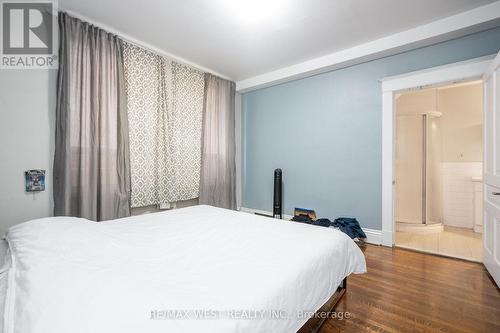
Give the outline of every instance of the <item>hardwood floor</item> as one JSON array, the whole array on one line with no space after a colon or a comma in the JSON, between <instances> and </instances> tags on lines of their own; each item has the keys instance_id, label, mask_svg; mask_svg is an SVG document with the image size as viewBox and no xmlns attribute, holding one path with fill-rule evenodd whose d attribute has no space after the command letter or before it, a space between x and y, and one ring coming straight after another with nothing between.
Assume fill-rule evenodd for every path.
<instances>
[{"instance_id":1,"label":"hardwood floor","mask_svg":"<svg viewBox=\"0 0 500 333\"><path fill-rule=\"evenodd\" d=\"M350 319L328 319L321 328L320 333L348 332L500 332L500 291L491 280L482 264L447 258L395 248L367 245L364 252L367 260L368 273L363 275L351 275L348 280L347 292L337 306L336 311L350 312Z\"/></svg>"}]
</instances>

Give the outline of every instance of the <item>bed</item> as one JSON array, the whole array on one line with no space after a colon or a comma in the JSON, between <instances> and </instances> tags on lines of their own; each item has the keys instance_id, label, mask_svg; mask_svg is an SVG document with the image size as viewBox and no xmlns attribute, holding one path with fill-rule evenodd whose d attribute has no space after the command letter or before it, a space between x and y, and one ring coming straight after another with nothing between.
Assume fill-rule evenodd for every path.
<instances>
[{"instance_id":1,"label":"bed","mask_svg":"<svg viewBox=\"0 0 500 333\"><path fill-rule=\"evenodd\" d=\"M5 237L8 246L5 264L0 274L0 287L3 333L71 333L204 332L263 332L286 333L298 331L310 317L306 316L316 311L328 301L349 274L366 272L364 255L352 240L338 230L279 220L201 205L192 207L98 223L79 218L57 217L33 220L11 227Z\"/></svg>"}]
</instances>

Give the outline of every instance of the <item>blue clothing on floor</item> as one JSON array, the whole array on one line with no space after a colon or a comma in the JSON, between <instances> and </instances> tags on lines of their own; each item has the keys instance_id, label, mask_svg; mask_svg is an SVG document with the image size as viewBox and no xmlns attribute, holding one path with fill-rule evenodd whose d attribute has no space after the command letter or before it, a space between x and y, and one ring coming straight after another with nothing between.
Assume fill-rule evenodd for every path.
<instances>
[{"instance_id":1,"label":"blue clothing on floor","mask_svg":"<svg viewBox=\"0 0 500 333\"><path fill-rule=\"evenodd\" d=\"M366 234L364 232L361 228L358 221L354 218L351 218L342 217L335 219L331 226L337 227L343 232L345 233L353 239L356 238L366 238Z\"/></svg>"}]
</instances>

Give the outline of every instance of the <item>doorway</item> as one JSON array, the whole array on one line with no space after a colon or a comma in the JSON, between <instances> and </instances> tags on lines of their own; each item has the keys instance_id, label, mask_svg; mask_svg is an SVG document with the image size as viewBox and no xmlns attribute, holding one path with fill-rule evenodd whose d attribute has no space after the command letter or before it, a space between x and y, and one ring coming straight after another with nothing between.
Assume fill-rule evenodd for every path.
<instances>
[{"instance_id":1,"label":"doorway","mask_svg":"<svg viewBox=\"0 0 500 333\"><path fill-rule=\"evenodd\" d=\"M480 79L444 85L429 86L395 94L395 226L395 246L480 262L482 258L482 194L483 100L483 83Z\"/></svg>"},{"instance_id":2,"label":"doorway","mask_svg":"<svg viewBox=\"0 0 500 333\"><path fill-rule=\"evenodd\" d=\"M394 246L396 229L395 203L395 158L396 144L395 140L396 124L396 98L398 94L428 88L432 88L478 80L482 80L485 73L490 71L499 60L492 55L451 64L390 77L381 79L382 97L382 180L381 188L382 196L382 221L381 244L390 247ZM491 84L485 81L485 95L493 95L490 91ZM485 147L491 147L488 143L491 139L485 140ZM485 138L489 138L490 130L486 131ZM491 120L487 124L485 120L485 128L491 125ZM485 161L485 170L487 170L489 162ZM488 179L489 175L485 174L485 185ZM486 110L490 104L485 102ZM486 238L482 249L488 241ZM485 148L485 156L489 156ZM483 253L483 260L487 255ZM488 220L486 215L484 221ZM487 114L485 119L489 119ZM488 161L493 160L489 157Z\"/></svg>"}]
</instances>

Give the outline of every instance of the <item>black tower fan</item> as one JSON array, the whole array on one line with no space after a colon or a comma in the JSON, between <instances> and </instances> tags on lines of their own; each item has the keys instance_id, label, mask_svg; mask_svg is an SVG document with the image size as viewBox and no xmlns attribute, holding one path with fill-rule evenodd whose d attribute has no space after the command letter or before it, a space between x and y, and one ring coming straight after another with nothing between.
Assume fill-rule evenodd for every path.
<instances>
[{"instance_id":1,"label":"black tower fan","mask_svg":"<svg viewBox=\"0 0 500 333\"><path fill-rule=\"evenodd\" d=\"M275 169L274 172L274 189L273 210L273 217L276 218L282 219L282 170L280 169Z\"/></svg>"}]
</instances>

